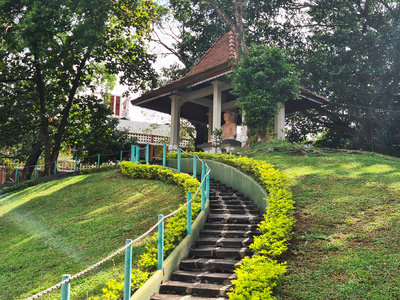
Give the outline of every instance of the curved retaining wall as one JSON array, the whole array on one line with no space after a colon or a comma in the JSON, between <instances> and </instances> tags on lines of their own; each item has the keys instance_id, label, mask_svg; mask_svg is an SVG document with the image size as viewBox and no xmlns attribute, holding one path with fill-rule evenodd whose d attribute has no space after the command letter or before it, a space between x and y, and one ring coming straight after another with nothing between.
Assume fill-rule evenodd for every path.
<instances>
[{"instance_id":1,"label":"curved retaining wall","mask_svg":"<svg viewBox=\"0 0 400 300\"><path fill-rule=\"evenodd\" d=\"M185 237L164 262L164 266L163 270L159 270L150 277L143 286L136 291L130 298L132 300L148 300L155 293L157 293L162 282L169 279L171 273L177 269L182 258L187 257L191 248L195 243L206 220L209 212L209 203L207 200L205 211L199 213L192 225L192 234ZM267 202L264 198L268 198L268 194L254 179L231 166L218 162L210 160L204 160L211 169L211 178L242 192L246 196L252 200L262 212L266 213ZM193 169L193 159L189 158L181 158L181 171L187 173L192 173ZM177 159L171 159L167 161L167 167L177 169ZM201 174L201 162L197 159L197 174Z\"/></svg>"},{"instance_id":2,"label":"curved retaining wall","mask_svg":"<svg viewBox=\"0 0 400 300\"><path fill-rule=\"evenodd\" d=\"M264 198L268 198L268 193L254 179L233 167L222 163L211 160L204 160L211 169L211 178L240 191L253 201L262 212L266 213L267 202ZM181 158L181 171L187 173L192 173L193 167L193 158ZM167 161L167 166L176 169L177 167L177 159L171 159ZM201 162L197 159L197 174L201 174Z\"/></svg>"}]
</instances>

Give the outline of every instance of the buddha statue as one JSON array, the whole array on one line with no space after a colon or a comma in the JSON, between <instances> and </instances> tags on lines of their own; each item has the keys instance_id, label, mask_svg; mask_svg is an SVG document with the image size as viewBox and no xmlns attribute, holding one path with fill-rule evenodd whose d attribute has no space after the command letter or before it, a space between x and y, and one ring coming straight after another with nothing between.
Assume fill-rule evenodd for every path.
<instances>
[{"instance_id":1,"label":"buddha statue","mask_svg":"<svg viewBox=\"0 0 400 300\"><path fill-rule=\"evenodd\" d=\"M222 139L225 140L234 140L236 139L237 131L237 124L233 122L233 117L232 113L228 112L225 112L224 115L224 119L225 123L222 126Z\"/></svg>"}]
</instances>

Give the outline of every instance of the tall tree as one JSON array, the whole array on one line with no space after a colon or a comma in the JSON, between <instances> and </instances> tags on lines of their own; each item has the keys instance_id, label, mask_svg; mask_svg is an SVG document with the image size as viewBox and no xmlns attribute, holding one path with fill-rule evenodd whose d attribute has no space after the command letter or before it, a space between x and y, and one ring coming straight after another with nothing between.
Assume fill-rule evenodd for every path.
<instances>
[{"instance_id":1,"label":"tall tree","mask_svg":"<svg viewBox=\"0 0 400 300\"><path fill-rule=\"evenodd\" d=\"M100 63L109 74L121 74L121 83L131 86L133 90L155 84L155 74L151 66L154 57L147 54L145 42L149 37L152 23L156 16L156 6L149 0L124 0L120 1L108 0L71 0L65 1L5 0L0 3L0 58L0 109L3 115L10 104L16 112L19 107L29 106L26 110L27 114L20 113L9 116L8 122L16 125L16 120L28 122L28 128L37 128L37 145L43 147L47 173L52 173L52 164L57 158L68 126L71 109L77 101L80 89L85 87L94 90L93 77ZM0 135L8 136L8 132L2 131ZM6 128L0 126L0 131ZM23 105L24 100L28 103Z\"/></svg>"},{"instance_id":2,"label":"tall tree","mask_svg":"<svg viewBox=\"0 0 400 300\"><path fill-rule=\"evenodd\" d=\"M246 48L245 45L250 45L254 43L268 43L278 46L288 45L289 41L297 35L290 35L289 31L290 24L287 20L283 22L279 16L284 11L289 12L289 6L294 0L255 1L245 0L169 0L168 6L174 19L179 23L177 32L175 34L176 43L174 45L173 52L185 66L187 72L194 64L210 47L217 38L229 31L233 31L237 40L237 44L242 48Z\"/></svg>"},{"instance_id":3,"label":"tall tree","mask_svg":"<svg viewBox=\"0 0 400 300\"><path fill-rule=\"evenodd\" d=\"M304 50L305 64L302 66L307 76L303 84L330 97L331 104L328 108L335 113L355 131L344 145L349 147L392 154L400 155L400 150L398 146L400 142L400 102L400 5L398 1L375 0L357 1L346 1L319 0L308 2L312 34L309 39L309 46Z\"/></svg>"}]
</instances>

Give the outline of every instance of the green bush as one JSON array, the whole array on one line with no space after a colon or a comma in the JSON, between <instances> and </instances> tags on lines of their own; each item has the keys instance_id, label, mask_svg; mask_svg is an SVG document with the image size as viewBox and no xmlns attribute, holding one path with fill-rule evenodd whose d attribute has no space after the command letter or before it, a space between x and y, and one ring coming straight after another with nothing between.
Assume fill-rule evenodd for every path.
<instances>
[{"instance_id":1,"label":"green bush","mask_svg":"<svg viewBox=\"0 0 400 300\"><path fill-rule=\"evenodd\" d=\"M256 254L251 257L245 257L242 262L241 267L235 271L237 274L237 279L232 281L232 283L235 287L234 293L229 293L229 298L235 300L259 300L276 299L271 295L273 289L277 284L278 279L286 272L286 267L285 263L279 263L275 260Z\"/></svg>"},{"instance_id":2,"label":"green bush","mask_svg":"<svg viewBox=\"0 0 400 300\"><path fill-rule=\"evenodd\" d=\"M18 191L22 190L28 187L36 185L41 183L46 182L53 180L60 179L59 175L66 175L66 173L57 173L59 174L27 180L17 184L11 186L5 187L4 188L0 190L0 194L3 194L11 192ZM90 174L119 168L119 165L104 165L106 166L102 166L99 168L89 168L80 170L77 174Z\"/></svg>"},{"instance_id":3,"label":"green bush","mask_svg":"<svg viewBox=\"0 0 400 300\"><path fill-rule=\"evenodd\" d=\"M22 190L28 187L36 185L40 183L37 179L31 179L22 182L15 185L9 186L4 188L0 190L0 194L3 194L16 191Z\"/></svg>"},{"instance_id":4,"label":"green bush","mask_svg":"<svg viewBox=\"0 0 400 300\"><path fill-rule=\"evenodd\" d=\"M100 166L100 168L88 168L79 170L79 174L90 174L98 172L106 171L108 170L119 169L119 165L103 165L105 166Z\"/></svg>"},{"instance_id":5,"label":"green bush","mask_svg":"<svg viewBox=\"0 0 400 300\"><path fill-rule=\"evenodd\" d=\"M278 257L287 250L287 243L290 239L292 234L292 228L295 222L294 215L294 203L290 189L290 182L286 175L278 170L274 169L273 165L250 158L225 154L215 155L197 152L196 155L201 158L215 160L232 166L251 176L261 184L265 188L269 195L268 199L264 199L268 202L267 211L262 222L258 225L261 235L254 238L254 242L250 247L254 253L253 257L243 259L241 267L234 271L238 274L238 279L233 281L234 286L234 290L228 294L230 299L275 299L271 294L278 280L286 271L284 264L279 264L276 259ZM177 158L177 153L169 153L166 158ZM182 154L182 157L191 157L187 154Z\"/></svg>"},{"instance_id":6,"label":"green bush","mask_svg":"<svg viewBox=\"0 0 400 300\"><path fill-rule=\"evenodd\" d=\"M134 178L158 180L168 183L175 184L181 187L186 192L190 192L194 193L200 185L199 181L188 174L184 173L177 173L176 171L157 165L147 165L129 162L122 162L120 166L122 174ZM142 254L137 264L137 267L132 270L132 291L137 290L157 269L157 245L158 233L155 233L145 245L146 252ZM186 233L186 210L183 209L165 221L164 240L164 253L166 257L171 253L184 237ZM119 299L123 293L123 275L118 280L114 279L106 283L106 287L102 289L103 296L98 297L93 297L90 299ZM192 203L192 217L196 218L200 211L200 197L196 196Z\"/></svg>"}]
</instances>

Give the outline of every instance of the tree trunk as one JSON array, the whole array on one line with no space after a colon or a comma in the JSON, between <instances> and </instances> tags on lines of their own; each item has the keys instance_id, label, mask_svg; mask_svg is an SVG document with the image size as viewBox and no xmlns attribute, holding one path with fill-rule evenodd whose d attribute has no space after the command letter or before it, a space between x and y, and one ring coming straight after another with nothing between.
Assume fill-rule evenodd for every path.
<instances>
[{"instance_id":1,"label":"tree trunk","mask_svg":"<svg viewBox=\"0 0 400 300\"><path fill-rule=\"evenodd\" d=\"M234 35L237 48L237 60L241 62L241 54L247 52L248 48L245 44L244 38L243 21L243 7L242 0L232 0L232 4L234 9L234 20L231 20L226 12L224 12L215 0L206 0L202 2L210 6L211 6L220 17L228 28L232 31Z\"/></svg>"},{"instance_id":2,"label":"tree trunk","mask_svg":"<svg viewBox=\"0 0 400 300\"><path fill-rule=\"evenodd\" d=\"M36 165L39 158L43 150L43 146L42 143L38 142L33 147L33 149L26 162L23 170L22 171L22 180L26 180L31 178Z\"/></svg>"}]
</instances>

